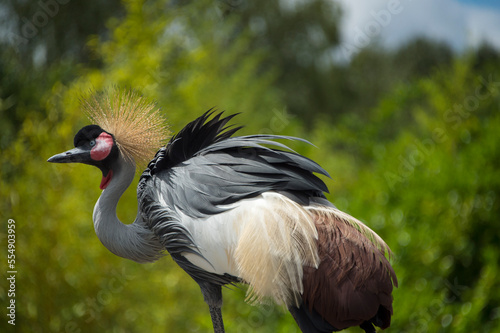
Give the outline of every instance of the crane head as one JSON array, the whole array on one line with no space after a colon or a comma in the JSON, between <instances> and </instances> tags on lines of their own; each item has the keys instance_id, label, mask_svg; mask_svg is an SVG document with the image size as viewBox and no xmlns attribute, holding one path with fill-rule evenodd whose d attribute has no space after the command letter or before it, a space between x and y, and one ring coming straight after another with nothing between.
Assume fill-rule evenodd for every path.
<instances>
[{"instance_id":1,"label":"crane head","mask_svg":"<svg viewBox=\"0 0 500 333\"><path fill-rule=\"evenodd\" d=\"M75 148L49 158L47 162L60 163L82 163L96 166L102 171L103 175L100 188L104 189L108 186L113 174L112 164L118 161L120 155L125 161L145 167L157 151L167 140L169 133L166 127L160 110L155 103L150 102L136 92L114 88L108 91L94 94L88 98L81 101L83 111L95 125L89 125L82 128L76 135L74 139Z\"/></svg>"},{"instance_id":2,"label":"crane head","mask_svg":"<svg viewBox=\"0 0 500 333\"><path fill-rule=\"evenodd\" d=\"M116 142L112 134L105 131L98 125L89 125L84 127L75 135L74 142L74 148L62 153L53 156L48 159L48 162L57 163L80 163L92 165L98 167L102 172L103 176L100 187L101 189L105 189L111 180L112 176L112 171L111 164L117 159L119 152Z\"/></svg>"}]
</instances>

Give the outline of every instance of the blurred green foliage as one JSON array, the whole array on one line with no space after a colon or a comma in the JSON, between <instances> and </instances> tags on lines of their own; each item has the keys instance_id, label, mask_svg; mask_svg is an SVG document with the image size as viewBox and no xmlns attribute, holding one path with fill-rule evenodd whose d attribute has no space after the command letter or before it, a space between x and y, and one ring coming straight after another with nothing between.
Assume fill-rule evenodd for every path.
<instances>
[{"instance_id":1,"label":"blurred green foliage","mask_svg":"<svg viewBox=\"0 0 500 333\"><path fill-rule=\"evenodd\" d=\"M71 147L74 133L88 122L79 109L79 100L91 91L113 86L132 87L160 104L174 132L209 108L216 107L231 113L242 112L234 121L246 125L241 134L270 133L302 136L314 143L316 147L297 144L293 148L320 163L334 178L325 180L330 188L329 199L341 209L363 220L386 240L394 252L393 263L401 285L394 293L394 317L390 332L500 332L500 298L499 281L500 234L498 230L500 175L500 112L500 58L498 52L487 45L458 57L445 45L420 39L391 52L372 46L355 55L349 64L318 63L337 42L337 23L341 10L326 1L311 1L299 8L285 8L263 1L208 1L186 2L132 0L106 7L66 5L59 10L85 13L85 17L102 8L94 29L84 22L72 41L55 39L66 26L75 25L58 15L29 43L22 45L23 57L18 57L19 49L4 47L0 49L1 209L2 213L1 248L6 249L7 219L16 220L16 332L209 332L212 324L197 285L168 258L144 266L114 256L100 244L92 229L92 208L98 198L100 171L83 165L50 165L45 159ZM245 287L224 290L224 314L227 332L298 332L295 322L284 309L270 305L253 307L244 303ZM132 222L136 212L135 182L119 203L119 219ZM44 62L32 62L40 43L49 49ZM0 285L0 300L3 307L8 301L5 280ZM4 316L0 324L1 332L13 331ZM27 12L16 9L21 18L38 9L28 6ZM76 56L69 51L62 58L60 50L80 50ZM6 263L5 249L0 257Z\"/></svg>"}]
</instances>

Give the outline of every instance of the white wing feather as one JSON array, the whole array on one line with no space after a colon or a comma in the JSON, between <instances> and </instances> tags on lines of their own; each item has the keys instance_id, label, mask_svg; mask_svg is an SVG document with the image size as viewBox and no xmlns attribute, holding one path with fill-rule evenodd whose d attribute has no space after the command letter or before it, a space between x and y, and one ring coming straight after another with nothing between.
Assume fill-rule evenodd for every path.
<instances>
[{"instance_id":1,"label":"white wing feather","mask_svg":"<svg viewBox=\"0 0 500 333\"><path fill-rule=\"evenodd\" d=\"M201 220L192 218L178 211L182 224L189 230L203 257L190 253L183 254L191 263L209 272L237 276L250 285L247 298L251 302L261 302L268 298L272 298L279 304L298 304L302 290L303 265L317 267L319 263L316 240L318 235L311 214L303 207L284 196L273 192L267 192L255 198L247 199L226 207L231 210Z\"/></svg>"}]
</instances>

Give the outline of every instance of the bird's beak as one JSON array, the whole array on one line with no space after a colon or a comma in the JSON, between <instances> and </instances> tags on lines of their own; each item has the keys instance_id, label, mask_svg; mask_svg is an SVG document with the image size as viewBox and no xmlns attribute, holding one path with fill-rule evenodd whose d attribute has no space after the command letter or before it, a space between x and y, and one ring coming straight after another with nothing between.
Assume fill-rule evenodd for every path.
<instances>
[{"instance_id":1,"label":"bird's beak","mask_svg":"<svg viewBox=\"0 0 500 333\"><path fill-rule=\"evenodd\" d=\"M87 163L90 158L90 151L79 147L75 148L51 157L46 161L54 163Z\"/></svg>"}]
</instances>

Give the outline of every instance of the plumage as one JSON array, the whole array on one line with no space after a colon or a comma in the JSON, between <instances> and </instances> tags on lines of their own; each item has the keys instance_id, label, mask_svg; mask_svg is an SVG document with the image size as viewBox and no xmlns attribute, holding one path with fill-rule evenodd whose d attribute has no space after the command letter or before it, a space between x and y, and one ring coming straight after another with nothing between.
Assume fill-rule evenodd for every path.
<instances>
[{"instance_id":1,"label":"plumage","mask_svg":"<svg viewBox=\"0 0 500 333\"><path fill-rule=\"evenodd\" d=\"M366 236L350 223L346 223L343 218L344 212L339 217L332 212L317 211L314 207L312 211L315 217L315 224L319 235L318 242L319 246L318 250L321 263L317 269L305 267L304 290L303 299L305 305L324 316L331 325L339 329L360 325L368 319L376 318L382 322L377 326L384 328L389 326L392 313L392 294L393 284L397 286L396 276L381 247L386 248L385 243L374 243L366 241Z\"/></svg>"},{"instance_id":2,"label":"plumage","mask_svg":"<svg viewBox=\"0 0 500 333\"><path fill-rule=\"evenodd\" d=\"M141 175L137 190L139 211L134 223L125 226L116 218L116 205L123 192L131 183L135 170L134 158L141 158L161 141L159 132L151 134L154 139L127 139L125 128L119 129L122 119L129 130L132 126L129 120L137 118L127 113L141 112L134 137L149 130L153 132L161 127L152 123L155 112L145 101L136 102L132 93L115 99L93 100L87 103L102 126L85 126L75 137L75 149L51 158L50 162L79 162L97 166L103 171L103 192L94 209L94 224L98 237L105 246L117 255L140 262L156 261L167 252L199 285L210 310L215 332L224 332L220 308L222 304L221 286L238 282L248 284L247 302L254 303L273 301L288 308L303 332L331 332L357 325L371 333L374 325L384 328L389 326L392 313L392 287L397 285L396 276L386 256L391 254L389 248L381 238L364 224L333 206L324 195L328 190L325 184L316 174L330 175L315 162L294 152L279 140L308 142L294 137L271 135L256 135L233 137L239 128L226 125L235 115L225 117L211 110L187 125L159 150ZM144 154L137 155L138 147L144 148ZM96 161L91 156L104 156ZM92 152L99 147L99 155ZM121 133L118 138L113 129Z\"/></svg>"}]
</instances>

